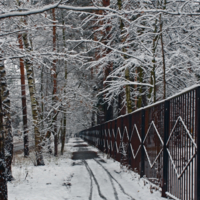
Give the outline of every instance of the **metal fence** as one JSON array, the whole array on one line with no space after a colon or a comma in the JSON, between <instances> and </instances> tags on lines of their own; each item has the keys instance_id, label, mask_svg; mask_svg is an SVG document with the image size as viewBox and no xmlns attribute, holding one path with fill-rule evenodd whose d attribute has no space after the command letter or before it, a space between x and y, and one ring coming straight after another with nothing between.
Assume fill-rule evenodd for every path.
<instances>
[{"instance_id":1,"label":"metal fence","mask_svg":"<svg viewBox=\"0 0 200 200\"><path fill-rule=\"evenodd\" d=\"M138 172L142 178L144 175L152 182L162 188L162 197L173 196L179 199L186 200L200 200L200 151L198 147L200 144L200 86L196 86L188 90L166 100L138 110L128 115L123 116L116 119L80 132L82 138L92 144L97 146L101 151L105 152L118 161L129 166L133 170Z\"/></svg>"}]
</instances>

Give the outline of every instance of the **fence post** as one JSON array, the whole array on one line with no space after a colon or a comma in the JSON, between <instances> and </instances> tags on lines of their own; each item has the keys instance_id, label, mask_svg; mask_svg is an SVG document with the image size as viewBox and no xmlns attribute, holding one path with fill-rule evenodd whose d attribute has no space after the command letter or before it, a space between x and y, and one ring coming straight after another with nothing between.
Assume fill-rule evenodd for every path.
<instances>
[{"instance_id":1,"label":"fence post","mask_svg":"<svg viewBox=\"0 0 200 200\"><path fill-rule=\"evenodd\" d=\"M168 100L169 101L165 101L164 106L164 138L163 155L163 174L162 191L162 197L167 197L166 194L167 189L168 185L168 156L166 143L167 143L169 131L169 124L170 120L169 119L170 115L169 111L170 113L170 101Z\"/></svg>"},{"instance_id":2,"label":"fence post","mask_svg":"<svg viewBox=\"0 0 200 200\"><path fill-rule=\"evenodd\" d=\"M197 174L196 178L197 176L196 187L196 200L200 200L200 88L199 86L196 90L196 122L197 130L196 128L197 133L196 131L197 139Z\"/></svg>"},{"instance_id":3,"label":"fence post","mask_svg":"<svg viewBox=\"0 0 200 200\"><path fill-rule=\"evenodd\" d=\"M128 163L131 167L131 152L130 143L130 139L132 131L132 114L130 114L128 118L129 120L129 125L128 134L129 138L128 143L128 150L127 148L128 152Z\"/></svg>"},{"instance_id":4,"label":"fence post","mask_svg":"<svg viewBox=\"0 0 200 200\"><path fill-rule=\"evenodd\" d=\"M119 122L120 126L119 124L120 127L119 128L121 135L121 136L122 137L123 137L123 130L122 126L123 128L123 123L122 119L123 117L118 118L120 119L120 124ZM118 149L119 147L119 160L121 166L121 161L122 155L120 151L121 146L122 142L122 138L121 138L120 139L119 145Z\"/></svg>"},{"instance_id":5,"label":"fence post","mask_svg":"<svg viewBox=\"0 0 200 200\"><path fill-rule=\"evenodd\" d=\"M108 122L106 122L106 130L109 140L110 149L109 150L109 155L111 158L111 147L112 141L112 137L109 136L108 126Z\"/></svg>"},{"instance_id":6,"label":"fence post","mask_svg":"<svg viewBox=\"0 0 200 200\"><path fill-rule=\"evenodd\" d=\"M104 138L105 143L103 143L102 144L102 152L105 152L106 149L106 141L104 129L104 125L102 124L101 125L102 140L102 143L103 141ZM105 147L104 145L105 144Z\"/></svg>"},{"instance_id":7,"label":"fence post","mask_svg":"<svg viewBox=\"0 0 200 200\"><path fill-rule=\"evenodd\" d=\"M115 123L114 128L115 141L117 145L117 120L115 120L114 123ZM115 160L117 157L117 150L115 145Z\"/></svg>"},{"instance_id":8,"label":"fence post","mask_svg":"<svg viewBox=\"0 0 200 200\"><path fill-rule=\"evenodd\" d=\"M114 147L113 140L112 127L112 121L107 122L109 123L110 128L109 128L111 139L111 145L112 143L111 147L112 145L111 151L110 158L111 156L114 160L113 153ZM113 149L113 150L112 151L112 149Z\"/></svg>"},{"instance_id":9,"label":"fence post","mask_svg":"<svg viewBox=\"0 0 200 200\"><path fill-rule=\"evenodd\" d=\"M101 124L101 128L102 142L102 150L104 153L104 148L106 148L106 145L104 146L105 143L103 142L106 142L105 138L105 134L103 130L103 124Z\"/></svg>"},{"instance_id":10,"label":"fence post","mask_svg":"<svg viewBox=\"0 0 200 200\"><path fill-rule=\"evenodd\" d=\"M144 146L143 142L145 137L145 111L144 109L140 112L142 113L141 116L142 114L141 118L142 116L141 131L141 166L140 177L142 178L144 175L145 167L144 156L145 152L144 151Z\"/></svg>"},{"instance_id":11,"label":"fence post","mask_svg":"<svg viewBox=\"0 0 200 200\"><path fill-rule=\"evenodd\" d=\"M102 152L103 143L103 140L101 128L102 125L98 125L98 130L99 136L98 134L99 140L99 145L100 143L99 148Z\"/></svg>"}]
</instances>

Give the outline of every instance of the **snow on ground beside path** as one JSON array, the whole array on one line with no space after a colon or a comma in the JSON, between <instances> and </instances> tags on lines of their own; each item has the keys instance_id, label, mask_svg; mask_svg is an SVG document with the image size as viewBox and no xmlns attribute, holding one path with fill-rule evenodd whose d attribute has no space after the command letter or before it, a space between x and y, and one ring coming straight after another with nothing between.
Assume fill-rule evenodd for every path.
<instances>
[{"instance_id":1,"label":"snow on ground beside path","mask_svg":"<svg viewBox=\"0 0 200 200\"><path fill-rule=\"evenodd\" d=\"M71 138L66 146L65 155L56 157L48 155L45 155L45 166L35 167L29 158L23 158L23 155L16 155L13 164L13 173L15 180L8 184L8 200L91 200L97 200L104 199L99 195L99 191L102 196L108 200L126 200L130 199L141 200L165 200L159 196L161 196L160 192L153 190L153 193L150 193L149 183L144 186L144 182L135 172L126 172L120 169L120 164L112 159L108 159L102 153L98 153L99 158L84 160L86 161L78 160L74 160L70 159L73 152L80 151L79 147L73 147L77 144L86 145L88 144L84 142L81 143L82 140L78 140L75 138ZM89 146L82 149L86 150L98 152L96 148Z\"/></svg>"}]
</instances>

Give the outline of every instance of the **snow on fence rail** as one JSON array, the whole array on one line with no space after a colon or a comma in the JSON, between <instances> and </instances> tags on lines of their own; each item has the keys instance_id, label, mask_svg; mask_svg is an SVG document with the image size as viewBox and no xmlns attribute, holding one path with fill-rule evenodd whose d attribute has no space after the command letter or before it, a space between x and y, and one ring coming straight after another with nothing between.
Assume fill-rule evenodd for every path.
<instances>
[{"instance_id":1,"label":"snow on fence rail","mask_svg":"<svg viewBox=\"0 0 200 200\"><path fill-rule=\"evenodd\" d=\"M162 196L166 197L170 195L183 200L200 200L200 149L198 148L200 144L200 86L196 86L187 91L161 102L154 105L143 108L128 115L123 116L116 119L80 132L79 134L83 139L96 146L102 151L108 154L117 161L122 162L139 173L141 177L145 177L150 181L162 188ZM126 158L121 154L126 151ZM128 147L124 150L123 150L124 146Z\"/></svg>"}]
</instances>

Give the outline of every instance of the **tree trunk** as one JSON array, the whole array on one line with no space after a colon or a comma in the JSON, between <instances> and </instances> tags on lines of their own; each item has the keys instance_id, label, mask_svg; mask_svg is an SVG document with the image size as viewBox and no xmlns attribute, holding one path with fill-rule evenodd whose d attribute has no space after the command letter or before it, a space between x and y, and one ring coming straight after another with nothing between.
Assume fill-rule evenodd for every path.
<instances>
[{"instance_id":1,"label":"tree trunk","mask_svg":"<svg viewBox=\"0 0 200 200\"><path fill-rule=\"evenodd\" d=\"M152 86L153 84L153 88L150 88L149 93L149 98L151 98L152 94L153 91L153 102L156 102L156 77L155 73L156 63L156 59L155 61L156 54L155 56L157 46L156 41L158 40L158 36L154 36L156 37L153 40L153 45L152 49L153 55L152 64L153 62L153 67L151 73L151 78L150 82ZM157 20L155 20L155 26L154 33L157 33Z\"/></svg>"},{"instance_id":2,"label":"tree trunk","mask_svg":"<svg viewBox=\"0 0 200 200\"><path fill-rule=\"evenodd\" d=\"M6 176L5 165L6 167L5 158L5 151L4 138L3 121L3 116L2 103L2 99L1 94L0 96L0 199L3 200L7 200L7 185ZM2 92L2 89L0 88L0 95ZM1 62L0 64L3 65Z\"/></svg>"},{"instance_id":3,"label":"tree trunk","mask_svg":"<svg viewBox=\"0 0 200 200\"><path fill-rule=\"evenodd\" d=\"M137 104L138 100L139 99L135 98L134 105L134 110L138 109L137 108ZM134 81L137 82L137 68L135 71L136 77L135 75ZM137 91L137 85L134 86L135 91Z\"/></svg>"},{"instance_id":4,"label":"tree trunk","mask_svg":"<svg viewBox=\"0 0 200 200\"><path fill-rule=\"evenodd\" d=\"M2 108L4 115L3 120L5 141L5 150L6 154L5 155L6 173L6 177L7 181L11 181L13 177L12 176L11 165L13 157L13 138L11 124L10 106L9 91L7 87L6 78L6 73L4 64L3 64L1 65L0 66L1 84L1 94L3 105L2 103Z\"/></svg>"},{"instance_id":5,"label":"tree trunk","mask_svg":"<svg viewBox=\"0 0 200 200\"><path fill-rule=\"evenodd\" d=\"M130 85L126 85L125 87L126 95L126 102L127 112L130 113L133 111L132 106L131 95L130 90L131 92L130 87ZM125 71L125 78L126 80L130 80L129 68L126 68ZM122 0L118 0L117 2L119 10L123 9L122 8ZM122 33L124 26L122 19L120 19L120 27ZM126 51L124 47L122 50L124 52ZM123 37L122 42L124 42L125 38L124 39ZM124 59L126 59L126 56L124 56Z\"/></svg>"},{"instance_id":6,"label":"tree trunk","mask_svg":"<svg viewBox=\"0 0 200 200\"><path fill-rule=\"evenodd\" d=\"M63 122L63 126L61 136L61 155L63 155L65 143L66 131L66 119L67 121L66 116L66 112L64 112Z\"/></svg>"},{"instance_id":7,"label":"tree trunk","mask_svg":"<svg viewBox=\"0 0 200 200\"><path fill-rule=\"evenodd\" d=\"M29 92L30 94L31 106L33 121L34 128L35 142L36 161L37 165L44 165L44 163L42 153L42 146L43 138L39 130L38 119L39 121L39 114L38 107L39 105L35 96L35 86L34 75L33 66L30 60L29 59L25 59L25 64L27 76L28 82ZM23 39L26 51L30 51L30 46L29 46L27 33L24 33L23 35Z\"/></svg>"},{"instance_id":8,"label":"tree trunk","mask_svg":"<svg viewBox=\"0 0 200 200\"><path fill-rule=\"evenodd\" d=\"M20 58L20 65L21 81L21 90L22 106L23 122L24 139L24 155L26 158L29 154L29 144L28 137L27 120L27 112L26 97L25 80L24 67L24 63L22 58ZM19 45L20 49L22 49L23 51L22 34L19 34L18 37Z\"/></svg>"},{"instance_id":9,"label":"tree trunk","mask_svg":"<svg viewBox=\"0 0 200 200\"><path fill-rule=\"evenodd\" d=\"M58 142L57 127L56 123L57 119L56 109L54 112L53 123L54 139L54 155L57 156L58 152ZM55 105L57 100L57 81L56 64L56 60L53 60L53 72L54 70L53 77L53 105ZM55 53L56 49L56 32L55 19L56 21L55 14L55 9L52 9L53 23L53 50Z\"/></svg>"},{"instance_id":10,"label":"tree trunk","mask_svg":"<svg viewBox=\"0 0 200 200\"><path fill-rule=\"evenodd\" d=\"M45 134L45 142L47 146L48 150L48 151L51 155L53 151L52 152L51 143L51 132L49 129ZM48 77L48 75L47 76L45 84L46 85L45 92L45 100L48 95L48 86L50 83L49 84L50 77ZM47 69L46 68L45 73L48 74L51 74L51 70ZM44 108L45 110L45 107Z\"/></svg>"},{"instance_id":11,"label":"tree trunk","mask_svg":"<svg viewBox=\"0 0 200 200\"><path fill-rule=\"evenodd\" d=\"M162 18L160 13L160 32L161 32L160 36L161 42L162 54L163 68L163 99L167 98L166 97L166 74L165 76L166 72L165 61L164 46L163 41L162 26Z\"/></svg>"},{"instance_id":12,"label":"tree trunk","mask_svg":"<svg viewBox=\"0 0 200 200\"><path fill-rule=\"evenodd\" d=\"M51 155L52 154L51 143L51 131L47 131L45 138L46 140L48 151Z\"/></svg>"},{"instance_id":13,"label":"tree trunk","mask_svg":"<svg viewBox=\"0 0 200 200\"><path fill-rule=\"evenodd\" d=\"M66 109L66 105L64 105L64 109L63 124L61 136L61 155L63 155L65 143L66 131L66 126L67 122L66 111L67 111ZM64 24L65 26L63 12L62 10L62 17L63 31L62 29L63 33L62 31L63 35L63 44L64 48L66 48L65 37L65 29ZM67 63L68 62L64 61L65 69L65 78L64 91L64 95L66 95L66 90L65 88L67 84Z\"/></svg>"},{"instance_id":14,"label":"tree trunk","mask_svg":"<svg viewBox=\"0 0 200 200\"><path fill-rule=\"evenodd\" d=\"M132 103L131 99L130 86L128 85L126 85L126 95L127 109L128 113L131 113L132 111ZM128 81L129 79L130 81L129 70L127 67L125 70L125 77Z\"/></svg>"},{"instance_id":15,"label":"tree trunk","mask_svg":"<svg viewBox=\"0 0 200 200\"><path fill-rule=\"evenodd\" d=\"M138 103L137 107L140 108L146 105L146 99L145 101L146 95L142 93L144 93L144 86L139 86L137 87L139 90L139 95L138 100L137 104ZM140 83L143 83L144 77L144 72L142 68L143 67L138 67L137 72L138 70L138 79Z\"/></svg>"},{"instance_id":16,"label":"tree trunk","mask_svg":"<svg viewBox=\"0 0 200 200\"><path fill-rule=\"evenodd\" d=\"M44 128L44 120L43 122L44 116L44 101L43 103L44 99L44 90L43 86L44 82L44 75L43 77L44 73L44 68L45 67L41 66L41 92L40 90L41 98L41 112L40 116L41 122L40 131L43 137L43 145L41 146L44 146L45 140L43 128Z\"/></svg>"},{"instance_id":17,"label":"tree trunk","mask_svg":"<svg viewBox=\"0 0 200 200\"><path fill-rule=\"evenodd\" d=\"M162 18L162 14L160 14L160 34L161 32L160 36L161 42L162 53L163 69L163 93L164 91L163 95L163 99L167 98L166 97L166 70L165 61L164 46L163 38L162 29L163 25ZM164 0L163 5L163 10L167 9L166 8L166 0Z\"/></svg>"}]
</instances>

